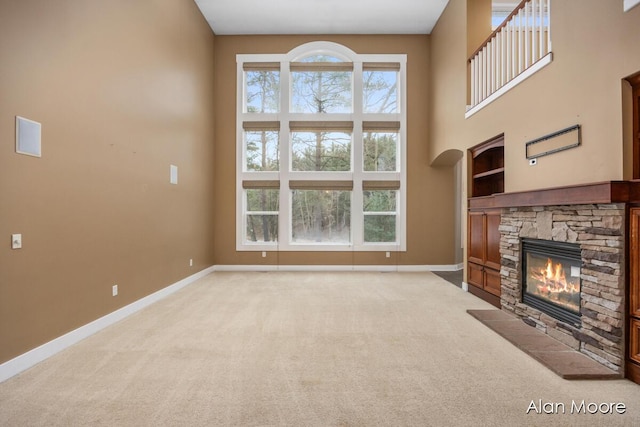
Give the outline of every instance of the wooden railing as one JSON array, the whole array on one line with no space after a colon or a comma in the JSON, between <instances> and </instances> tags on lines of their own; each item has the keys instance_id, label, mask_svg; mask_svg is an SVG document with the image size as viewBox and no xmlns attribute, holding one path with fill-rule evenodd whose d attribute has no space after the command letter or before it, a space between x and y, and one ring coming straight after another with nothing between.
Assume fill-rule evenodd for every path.
<instances>
[{"instance_id":1,"label":"wooden railing","mask_svg":"<svg viewBox=\"0 0 640 427\"><path fill-rule=\"evenodd\" d=\"M551 0L523 0L505 20L469 58L470 68L471 108L480 104L525 73L545 58L549 59L551 51L550 16Z\"/></svg>"}]
</instances>

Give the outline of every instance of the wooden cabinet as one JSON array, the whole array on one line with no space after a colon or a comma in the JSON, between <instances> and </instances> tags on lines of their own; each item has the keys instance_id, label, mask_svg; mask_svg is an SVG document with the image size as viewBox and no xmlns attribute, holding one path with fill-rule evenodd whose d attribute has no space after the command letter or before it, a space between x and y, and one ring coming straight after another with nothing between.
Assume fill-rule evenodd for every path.
<instances>
[{"instance_id":1,"label":"wooden cabinet","mask_svg":"<svg viewBox=\"0 0 640 427\"><path fill-rule=\"evenodd\" d=\"M640 385L640 207L629 209L629 258L630 262L629 271L629 293L628 297L629 305L628 326L629 330L628 341L627 377Z\"/></svg>"},{"instance_id":2,"label":"wooden cabinet","mask_svg":"<svg viewBox=\"0 0 640 427\"><path fill-rule=\"evenodd\" d=\"M632 87L632 103L633 125L632 124L633 132L633 179L640 179L640 73L638 73L627 79L630 83Z\"/></svg>"},{"instance_id":3,"label":"wooden cabinet","mask_svg":"<svg viewBox=\"0 0 640 427\"><path fill-rule=\"evenodd\" d=\"M501 260L499 249L500 245L500 235L499 228L501 215L500 210L482 209L470 209L468 215L468 241L467 249L468 271L467 278L470 292L500 308L501 282L500 276ZM472 197L482 197L504 192L504 135L500 135L474 147L469 150L470 168L470 189Z\"/></svg>"},{"instance_id":4,"label":"wooden cabinet","mask_svg":"<svg viewBox=\"0 0 640 427\"><path fill-rule=\"evenodd\" d=\"M501 210L480 210L478 211L469 211L468 218L468 275L467 279L471 292L500 308L501 283L500 274L500 234L499 230Z\"/></svg>"}]
</instances>

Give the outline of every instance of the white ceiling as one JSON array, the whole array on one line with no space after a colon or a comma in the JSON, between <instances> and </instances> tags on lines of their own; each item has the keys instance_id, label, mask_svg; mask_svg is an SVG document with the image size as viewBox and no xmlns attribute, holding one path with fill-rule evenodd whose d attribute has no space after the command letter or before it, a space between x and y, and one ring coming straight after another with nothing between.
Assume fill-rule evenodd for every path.
<instances>
[{"instance_id":1,"label":"white ceiling","mask_svg":"<svg viewBox=\"0 0 640 427\"><path fill-rule=\"evenodd\" d=\"M449 0L270 0L194 0L216 35L276 34L429 34Z\"/></svg>"}]
</instances>

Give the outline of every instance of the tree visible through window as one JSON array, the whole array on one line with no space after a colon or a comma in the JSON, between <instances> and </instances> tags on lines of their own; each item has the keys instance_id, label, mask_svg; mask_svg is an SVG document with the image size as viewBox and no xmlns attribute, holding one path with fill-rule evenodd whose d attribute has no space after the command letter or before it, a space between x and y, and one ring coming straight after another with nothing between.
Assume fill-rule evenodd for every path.
<instances>
[{"instance_id":1,"label":"tree visible through window","mask_svg":"<svg viewBox=\"0 0 640 427\"><path fill-rule=\"evenodd\" d=\"M286 55L238 55L239 98L238 121L239 130L238 211L242 226L238 230L238 249L277 248L281 250L342 250L346 247L362 250L387 250L405 248L404 234L405 154L405 111L401 87L406 59L405 55L358 55L341 46L326 42L316 42L298 48ZM280 82L289 82L283 89Z\"/></svg>"}]
</instances>

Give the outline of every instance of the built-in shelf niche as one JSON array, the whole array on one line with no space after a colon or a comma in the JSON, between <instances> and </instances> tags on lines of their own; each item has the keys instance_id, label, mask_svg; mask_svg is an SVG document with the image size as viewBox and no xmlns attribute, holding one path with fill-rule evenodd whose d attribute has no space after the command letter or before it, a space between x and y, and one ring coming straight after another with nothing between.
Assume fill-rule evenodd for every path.
<instances>
[{"instance_id":1,"label":"built-in shelf niche","mask_svg":"<svg viewBox=\"0 0 640 427\"><path fill-rule=\"evenodd\" d=\"M471 159L471 197L481 197L504 192L504 135L492 139L470 149Z\"/></svg>"}]
</instances>

